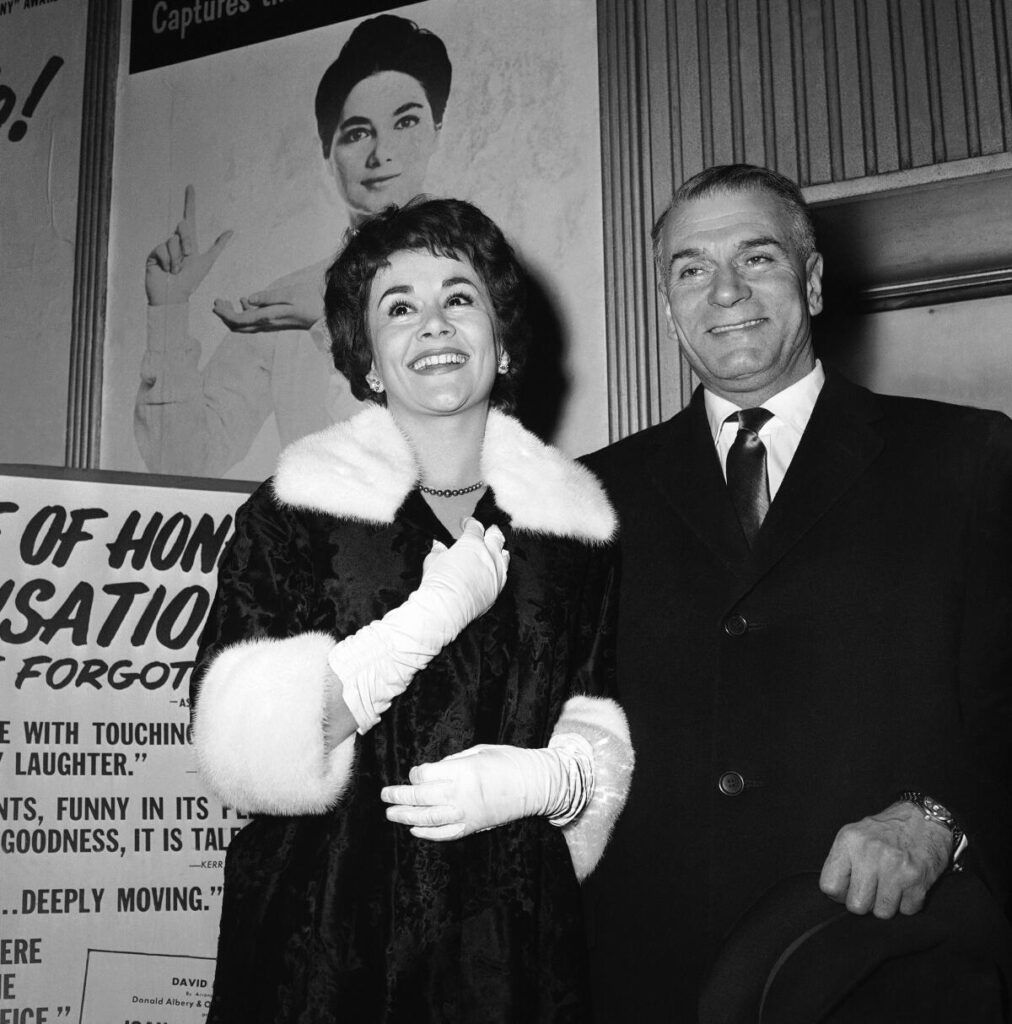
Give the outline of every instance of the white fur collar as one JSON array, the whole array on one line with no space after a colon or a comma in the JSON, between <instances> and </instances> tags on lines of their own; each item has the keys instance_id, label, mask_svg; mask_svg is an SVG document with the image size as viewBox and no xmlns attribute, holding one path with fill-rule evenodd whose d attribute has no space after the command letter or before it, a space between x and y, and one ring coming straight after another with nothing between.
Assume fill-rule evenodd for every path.
<instances>
[{"instance_id":1,"label":"white fur collar","mask_svg":"<svg viewBox=\"0 0 1012 1024\"><path fill-rule=\"evenodd\" d=\"M282 503L364 522L390 523L417 480L417 468L408 443L385 408L372 405L350 419L296 441L282 452L273 484L276 497ZM496 501L519 531L570 537L598 543L610 540L616 529L616 516L601 485L590 471L539 440L511 418L493 409L489 414L481 457L482 476L494 490Z\"/></svg>"}]
</instances>

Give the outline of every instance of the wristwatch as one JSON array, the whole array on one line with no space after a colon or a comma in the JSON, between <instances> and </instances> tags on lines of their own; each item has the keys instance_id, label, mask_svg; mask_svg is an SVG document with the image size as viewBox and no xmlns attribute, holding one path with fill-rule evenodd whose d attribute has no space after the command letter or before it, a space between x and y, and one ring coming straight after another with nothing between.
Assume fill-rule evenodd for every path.
<instances>
[{"instance_id":1,"label":"wristwatch","mask_svg":"<svg viewBox=\"0 0 1012 1024\"><path fill-rule=\"evenodd\" d=\"M968 844L964 831L952 814L946 807L931 797L918 791L903 791L899 797L900 801L911 802L920 808L926 820L934 821L948 829L952 836L952 852L950 862L950 869L954 871L963 870L959 859Z\"/></svg>"}]
</instances>

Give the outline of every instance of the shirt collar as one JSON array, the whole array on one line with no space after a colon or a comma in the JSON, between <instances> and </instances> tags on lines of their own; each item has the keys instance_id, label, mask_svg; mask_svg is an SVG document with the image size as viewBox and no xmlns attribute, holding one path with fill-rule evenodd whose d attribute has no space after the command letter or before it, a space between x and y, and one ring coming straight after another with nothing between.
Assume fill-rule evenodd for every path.
<instances>
[{"instance_id":1,"label":"shirt collar","mask_svg":"<svg viewBox=\"0 0 1012 1024\"><path fill-rule=\"evenodd\" d=\"M794 429L799 435L804 432L819 394L825 381L825 374L821 362L817 358L813 371L767 400L763 405L780 422ZM704 404L710 431L715 444L727 417L739 411L742 407L718 396L704 388Z\"/></svg>"}]
</instances>

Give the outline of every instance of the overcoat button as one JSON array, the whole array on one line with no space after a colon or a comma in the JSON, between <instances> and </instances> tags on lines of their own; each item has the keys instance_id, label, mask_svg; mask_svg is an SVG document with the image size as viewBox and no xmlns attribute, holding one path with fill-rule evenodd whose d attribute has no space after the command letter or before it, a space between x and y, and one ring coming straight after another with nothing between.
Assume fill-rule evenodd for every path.
<instances>
[{"instance_id":1,"label":"overcoat button","mask_svg":"<svg viewBox=\"0 0 1012 1024\"><path fill-rule=\"evenodd\" d=\"M741 774L735 771L730 771L722 774L719 779L718 784L719 789L722 794L729 797L737 796L741 794L744 788L744 780Z\"/></svg>"},{"instance_id":2,"label":"overcoat button","mask_svg":"<svg viewBox=\"0 0 1012 1024\"><path fill-rule=\"evenodd\" d=\"M734 614L729 616L724 620L723 627L726 634L733 637L739 637L745 634L748 628L748 622L745 617L740 614Z\"/></svg>"}]
</instances>

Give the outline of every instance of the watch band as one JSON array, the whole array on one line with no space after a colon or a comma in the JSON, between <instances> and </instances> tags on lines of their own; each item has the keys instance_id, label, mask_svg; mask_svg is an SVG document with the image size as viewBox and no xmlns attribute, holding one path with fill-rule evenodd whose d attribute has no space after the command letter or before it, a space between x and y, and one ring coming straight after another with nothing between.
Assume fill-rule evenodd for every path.
<instances>
[{"instance_id":1,"label":"watch band","mask_svg":"<svg viewBox=\"0 0 1012 1024\"><path fill-rule=\"evenodd\" d=\"M952 850L950 858L950 869L954 871L963 870L959 859L968 844L964 831L955 818L947 808L932 797L918 791L904 791L899 795L899 800L914 803L922 812L926 820L931 820L943 826L949 830L952 836Z\"/></svg>"}]
</instances>

